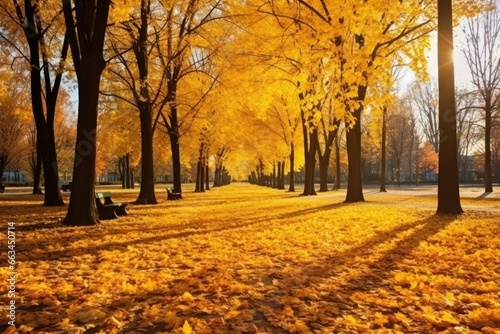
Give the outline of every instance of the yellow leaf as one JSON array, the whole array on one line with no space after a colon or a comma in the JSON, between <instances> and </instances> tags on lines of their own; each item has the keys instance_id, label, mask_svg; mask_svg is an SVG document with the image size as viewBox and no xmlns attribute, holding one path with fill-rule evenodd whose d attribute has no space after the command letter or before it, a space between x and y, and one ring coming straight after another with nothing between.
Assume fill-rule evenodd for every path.
<instances>
[{"instance_id":1,"label":"yellow leaf","mask_svg":"<svg viewBox=\"0 0 500 334\"><path fill-rule=\"evenodd\" d=\"M351 325L355 325L357 322L355 318L351 315L344 315L343 317L347 322L347 323Z\"/></svg>"},{"instance_id":2,"label":"yellow leaf","mask_svg":"<svg viewBox=\"0 0 500 334\"><path fill-rule=\"evenodd\" d=\"M165 322L168 326L170 328L174 327L177 321L176 311L169 311L166 315L164 319Z\"/></svg>"},{"instance_id":3,"label":"yellow leaf","mask_svg":"<svg viewBox=\"0 0 500 334\"><path fill-rule=\"evenodd\" d=\"M403 314L399 312L395 314L396 318L403 322L406 322L407 323L411 321L410 319L409 319Z\"/></svg>"},{"instance_id":4,"label":"yellow leaf","mask_svg":"<svg viewBox=\"0 0 500 334\"><path fill-rule=\"evenodd\" d=\"M459 324L459 321L450 313L451 312L445 311L441 313L440 319L447 322L451 324Z\"/></svg>"},{"instance_id":5,"label":"yellow leaf","mask_svg":"<svg viewBox=\"0 0 500 334\"><path fill-rule=\"evenodd\" d=\"M284 309L282 314L284 315L282 316L288 317L292 317L294 316L294 312L292 308L290 306L286 305Z\"/></svg>"},{"instance_id":6,"label":"yellow leaf","mask_svg":"<svg viewBox=\"0 0 500 334\"><path fill-rule=\"evenodd\" d=\"M300 332L304 333L305 332L309 333L310 332L305 322L300 320L297 320L290 329L290 330L292 333L296 332Z\"/></svg>"},{"instance_id":7,"label":"yellow leaf","mask_svg":"<svg viewBox=\"0 0 500 334\"><path fill-rule=\"evenodd\" d=\"M188 292L186 292L181 296L183 297L181 297L183 301L188 302L192 302L194 301L194 297Z\"/></svg>"},{"instance_id":8,"label":"yellow leaf","mask_svg":"<svg viewBox=\"0 0 500 334\"><path fill-rule=\"evenodd\" d=\"M187 322L189 321L185 321L183 327L183 334L190 334L192 333L192 329L189 323Z\"/></svg>"},{"instance_id":9,"label":"yellow leaf","mask_svg":"<svg viewBox=\"0 0 500 334\"><path fill-rule=\"evenodd\" d=\"M375 318L374 323L382 327L388 322L387 316L386 316L379 312L376 312L375 314Z\"/></svg>"}]
</instances>

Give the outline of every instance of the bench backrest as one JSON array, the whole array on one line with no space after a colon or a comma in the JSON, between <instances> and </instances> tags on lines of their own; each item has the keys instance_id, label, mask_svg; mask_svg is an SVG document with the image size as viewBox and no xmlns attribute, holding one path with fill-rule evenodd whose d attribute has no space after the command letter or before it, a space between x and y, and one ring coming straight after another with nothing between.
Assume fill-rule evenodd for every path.
<instances>
[{"instance_id":1,"label":"bench backrest","mask_svg":"<svg viewBox=\"0 0 500 334\"><path fill-rule=\"evenodd\" d=\"M102 198L111 197L111 192L98 192L100 193L95 193L95 197L98 198Z\"/></svg>"}]
</instances>

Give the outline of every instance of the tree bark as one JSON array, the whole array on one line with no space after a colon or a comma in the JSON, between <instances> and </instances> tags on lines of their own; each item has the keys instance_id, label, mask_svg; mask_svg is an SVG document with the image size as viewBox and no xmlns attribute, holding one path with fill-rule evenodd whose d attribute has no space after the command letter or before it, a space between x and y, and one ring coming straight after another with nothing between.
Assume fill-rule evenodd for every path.
<instances>
[{"instance_id":1,"label":"tree bark","mask_svg":"<svg viewBox=\"0 0 500 334\"><path fill-rule=\"evenodd\" d=\"M492 112L493 108L492 103L492 95L490 91L486 92L485 107L485 141L484 164L484 173L485 171L484 182L485 192L489 193L493 192L492 175L491 149L491 139L492 117Z\"/></svg>"},{"instance_id":2,"label":"tree bark","mask_svg":"<svg viewBox=\"0 0 500 334\"><path fill-rule=\"evenodd\" d=\"M34 176L33 187L33 194L42 194L41 182L42 168L42 150L37 140L36 146L36 150L35 157L33 157L34 163L34 168L33 172Z\"/></svg>"},{"instance_id":3,"label":"tree bark","mask_svg":"<svg viewBox=\"0 0 500 334\"><path fill-rule=\"evenodd\" d=\"M316 152L318 143L317 142L318 137L317 132L315 128L309 137L309 147L307 151L306 162L306 171L304 189L303 195L316 195L314 179L315 170L316 162Z\"/></svg>"},{"instance_id":4,"label":"tree bark","mask_svg":"<svg viewBox=\"0 0 500 334\"><path fill-rule=\"evenodd\" d=\"M439 158L438 199L437 213L454 214L459 214L463 212L460 202L458 174L456 124L455 80L454 79L453 42L452 7L452 0L438 0L438 67L439 107L439 125L440 129Z\"/></svg>"},{"instance_id":5,"label":"tree bark","mask_svg":"<svg viewBox=\"0 0 500 334\"><path fill-rule=\"evenodd\" d=\"M285 189L285 162L284 159L281 163L281 166L279 174L280 174L278 189L283 190Z\"/></svg>"},{"instance_id":6,"label":"tree bark","mask_svg":"<svg viewBox=\"0 0 500 334\"><path fill-rule=\"evenodd\" d=\"M205 178L206 186L206 190L210 190L209 179L209 169L208 162L205 167Z\"/></svg>"},{"instance_id":7,"label":"tree bark","mask_svg":"<svg viewBox=\"0 0 500 334\"><path fill-rule=\"evenodd\" d=\"M290 157L290 162L289 181L289 187L288 191L291 192L295 192L294 181L295 183L295 178L294 163L295 149L293 143L291 144Z\"/></svg>"},{"instance_id":8,"label":"tree bark","mask_svg":"<svg viewBox=\"0 0 500 334\"><path fill-rule=\"evenodd\" d=\"M154 188L155 186L154 182L153 142L152 119L152 108L151 103L148 101L139 104L140 112L141 142L141 178L140 191L137 199L135 203L138 204L157 204ZM132 184L133 180L131 180Z\"/></svg>"},{"instance_id":9,"label":"tree bark","mask_svg":"<svg viewBox=\"0 0 500 334\"><path fill-rule=\"evenodd\" d=\"M179 129L178 120L177 109L176 105L171 107L171 112L169 117L170 121L171 130L169 134L171 149L173 169L173 183L175 192L182 193L181 182L181 168L180 153L179 138L178 127Z\"/></svg>"},{"instance_id":10,"label":"tree bark","mask_svg":"<svg viewBox=\"0 0 500 334\"><path fill-rule=\"evenodd\" d=\"M340 152L340 137L338 131L337 132L335 138L335 149L336 169L335 184L334 189L338 190L339 189L341 188L341 173Z\"/></svg>"},{"instance_id":11,"label":"tree bark","mask_svg":"<svg viewBox=\"0 0 500 334\"><path fill-rule=\"evenodd\" d=\"M348 177L347 192L345 202L348 203L360 202L364 201L364 197L362 188L361 167L361 116L362 106L353 112L353 115L356 120L354 126L348 130L346 135L347 141L348 167ZM363 96L363 99L366 91L366 87L360 86L358 93L359 97Z\"/></svg>"},{"instance_id":12,"label":"tree bark","mask_svg":"<svg viewBox=\"0 0 500 334\"><path fill-rule=\"evenodd\" d=\"M204 166L204 158L202 155L200 163L200 191L203 192L205 191L205 179Z\"/></svg>"},{"instance_id":13,"label":"tree bark","mask_svg":"<svg viewBox=\"0 0 500 334\"><path fill-rule=\"evenodd\" d=\"M140 115L141 141L141 182L139 194L135 204L157 204L154 189L153 136L153 111L152 104L147 84L149 77L149 57L147 48L148 40L148 19L150 7L150 0L141 0L141 23L138 29L138 36L137 41L133 46L133 50L136 58L139 71L140 83L140 90L137 101Z\"/></svg>"},{"instance_id":14,"label":"tree bark","mask_svg":"<svg viewBox=\"0 0 500 334\"><path fill-rule=\"evenodd\" d=\"M386 187L386 148L387 126L386 122L387 118L387 109L385 106L383 109L382 119L381 150L381 161L380 184L380 192L387 192Z\"/></svg>"}]
</instances>

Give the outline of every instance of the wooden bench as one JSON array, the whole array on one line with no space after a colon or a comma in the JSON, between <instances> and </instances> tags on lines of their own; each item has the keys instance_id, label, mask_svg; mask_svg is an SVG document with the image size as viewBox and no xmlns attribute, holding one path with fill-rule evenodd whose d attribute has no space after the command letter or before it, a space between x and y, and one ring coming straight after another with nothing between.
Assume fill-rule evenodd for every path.
<instances>
[{"instance_id":1,"label":"wooden bench","mask_svg":"<svg viewBox=\"0 0 500 334\"><path fill-rule=\"evenodd\" d=\"M167 200L178 200L182 199L182 193L178 192L173 192L176 190L173 188L166 188L167 192Z\"/></svg>"},{"instance_id":2,"label":"wooden bench","mask_svg":"<svg viewBox=\"0 0 500 334\"><path fill-rule=\"evenodd\" d=\"M98 210L99 218L103 220L115 219L119 216L127 215L125 208L128 203L116 203L111 200L111 192L100 192L95 194L96 205ZM101 198L104 199L104 203L102 203Z\"/></svg>"},{"instance_id":3,"label":"wooden bench","mask_svg":"<svg viewBox=\"0 0 500 334\"><path fill-rule=\"evenodd\" d=\"M61 185L61 190L64 192L71 191L72 189L72 182L67 183Z\"/></svg>"}]
</instances>

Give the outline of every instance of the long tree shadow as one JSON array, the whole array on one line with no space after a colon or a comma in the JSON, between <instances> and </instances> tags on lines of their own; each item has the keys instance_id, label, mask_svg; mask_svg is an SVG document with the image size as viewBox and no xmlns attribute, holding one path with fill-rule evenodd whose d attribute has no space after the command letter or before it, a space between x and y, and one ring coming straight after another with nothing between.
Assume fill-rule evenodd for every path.
<instances>
[{"instance_id":1,"label":"long tree shadow","mask_svg":"<svg viewBox=\"0 0 500 334\"><path fill-rule=\"evenodd\" d=\"M400 225L387 231L381 231L375 236L355 246L344 251L330 255L319 263L312 263L302 268L301 274L304 278L304 287L311 286L318 286L324 281L336 275L341 275L340 271L356 259L372 253L373 249L393 240L398 240L397 247L381 253L381 257L374 263L366 261L362 263L365 269L362 274L335 288L342 294L349 294L382 285L384 280L390 277L398 267L402 260L410 254L412 250L418 247L421 242L427 240L454 221L455 216L430 216L430 217ZM49 252L50 256L43 254L32 260L42 260L48 258L68 257L84 254L95 254L100 250L124 249L129 245L161 241L173 238L180 238L192 235L213 233L242 228L265 222L270 219L281 220L275 224L284 226L296 222L288 219L299 217L321 211L326 213L330 210L335 210L352 204L336 203L317 207L292 211L284 214L260 216L242 223L222 227L208 228L198 231L177 232L167 236L158 236L140 239L129 242L112 243L84 249ZM286 304L280 305L269 295L263 300L255 299L250 295L241 294L237 297L248 301L248 306L254 310L254 321L272 330L273 333L286 333L283 329L273 325L281 320L269 318L265 310L271 308L283 308ZM275 293L275 297L296 297L293 290L296 286L287 286L287 277L280 277L280 289ZM334 305L339 305L338 309L343 312L342 305L350 302L345 300L338 294L322 295L322 301ZM112 304L106 305L106 309L116 309L128 305L130 298L125 297L112 300ZM219 314L207 314L199 311L191 316L209 319L221 318ZM156 297L155 292L141 294L140 300L147 302L150 297ZM316 301L312 296L299 297L308 305ZM229 303L226 298L217 299L214 294L213 303ZM161 324L151 329L151 333L157 330L167 330ZM409 235L402 239L399 234L410 231ZM237 317L226 321L230 323L239 319ZM182 295L183 291L175 291L175 295ZM225 328L229 330L229 324L224 324ZM355 307L351 301L350 307Z\"/></svg>"},{"instance_id":2,"label":"long tree shadow","mask_svg":"<svg viewBox=\"0 0 500 334\"><path fill-rule=\"evenodd\" d=\"M155 235L150 237L140 237L133 240L103 243L98 245L90 246L81 246L81 248L77 248L49 251L39 254L34 258L32 254L28 252L20 252L28 255L23 255L23 260L40 261L45 261L56 258L60 260L66 259L70 259L75 256L80 256L88 254L95 254L100 251L126 250L128 246L153 243L164 241L171 239L222 232L245 228L272 220L279 221L273 226L282 226L296 223L289 218L299 219L301 216L315 213L320 211L325 212L349 205L344 203L335 203L306 209L297 210L281 214L266 214L258 216L255 218L250 217L242 222L229 222L223 226L215 227L205 226L199 221L190 223L170 224L160 228L154 228ZM23 243L21 250L28 250L35 246L35 243ZM125 234L144 231L144 227L136 230L127 230L125 233L118 231L114 233L118 234ZM93 239L85 237L89 240L99 241L101 235L97 235ZM103 235L108 235L109 231L102 229ZM72 230L69 226L65 231ZM171 233L166 234L161 234L166 231Z\"/></svg>"},{"instance_id":3,"label":"long tree shadow","mask_svg":"<svg viewBox=\"0 0 500 334\"><path fill-rule=\"evenodd\" d=\"M379 287L388 290L394 289L385 282L393 276L405 258L409 257L410 253L419 246L421 242L427 240L456 220L454 215L435 215L428 218L398 226L343 252L332 255L324 259L319 263L313 263L302 268L299 281L296 277L279 277L281 284L280 294L296 297L293 290L297 288L297 281L302 282L303 286L315 288L324 285L327 281L340 283L330 288L335 290L321 296L321 302L326 303L334 310L341 313L345 312L349 313L352 309L357 307L357 303L348 298L357 292L376 291ZM382 253L376 261L368 260L369 255L373 254L374 248L390 241L397 241L397 246ZM305 304L314 303L319 298L315 295L299 297ZM355 275L346 280L336 280L352 269L358 269ZM255 301L255 308L265 308L271 305L269 301ZM402 240L398 234L415 229ZM282 308L286 305L275 305L273 307ZM330 316L335 317L340 315L332 312ZM352 263L352 268L348 265ZM272 321L277 319L268 319Z\"/></svg>"},{"instance_id":4,"label":"long tree shadow","mask_svg":"<svg viewBox=\"0 0 500 334\"><path fill-rule=\"evenodd\" d=\"M383 244L397 238L400 233L416 228L409 236L398 242L396 249L388 250L383 257L376 262L367 266L367 272L356 280L362 282L375 271L380 272L380 274L374 275L378 279L375 281L379 282L391 274L391 268L395 268L400 261L410 254L412 250L418 247L421 242L426 240L437 233L451 223L457 219L452 215L433 215L431 217L402 225L385 232L381 232L378 236L370 239L355 247L347 249L345 252L333 255L326 259L320 264L313 264L302 269L302 273L308 276L312 279L326 277L330 271L328 270L348 263L357 257L362 257L368 254L372 254L374 248L378 245ZM436 218L440 221L436 224Z\"/></svg>"}]
</instances>

